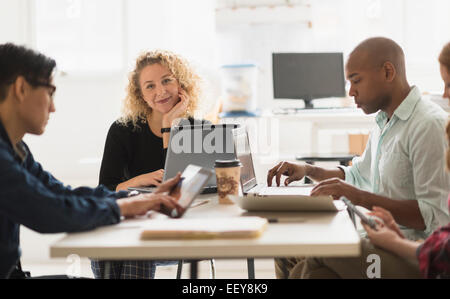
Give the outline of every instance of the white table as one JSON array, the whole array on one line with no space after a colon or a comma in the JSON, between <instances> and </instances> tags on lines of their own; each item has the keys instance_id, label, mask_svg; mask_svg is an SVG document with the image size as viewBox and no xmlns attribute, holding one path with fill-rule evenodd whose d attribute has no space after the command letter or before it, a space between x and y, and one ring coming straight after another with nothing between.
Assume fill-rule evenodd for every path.
<instances>
[{"instance_id":1,"label":"white table","mask_svg":"<svg viewBox=\"0 0 450 299\"><path fill-rule=\"evenodd\" d=\"M60 240L50 246L50 256L54 258L64 258L72 254L76 254L82 257L110 260L119 259L193 259L218 258L259 258L297 256L321 256L325 257L356 256L360 255L359 238L346 210L335 213L271 213L271 218L275 217L292 216L300 217L301 221L293 223L271 223L261 237L254 239L225 239L203 240L154 240L142 241L139 237L142 227L155 217L167 217L156 213L151 214L149 218L131 219L123 221L117 225L102 227L89 232L68 234ZM208 200L208 203L188 210L184 217L192 218L241 217L246 212L235 205L218 205L217 195L201 195L198 200Z\"/></svg>"}]
</instances>

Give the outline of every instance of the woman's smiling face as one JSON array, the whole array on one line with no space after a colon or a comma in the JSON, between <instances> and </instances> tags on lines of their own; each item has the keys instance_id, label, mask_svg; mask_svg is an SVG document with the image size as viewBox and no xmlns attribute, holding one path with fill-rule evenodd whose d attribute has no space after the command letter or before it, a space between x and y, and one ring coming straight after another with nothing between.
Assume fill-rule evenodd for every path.
<instances>
[{"instance_id":1,"label":"woman's smiling face","mask_svg":"<svg viewBox=\"0 0 450 299\"><path fill-rule=\"evenodd\" d=\"M143 68L140 75L140 86L143 97L145 101L153 110L164 114L170 111L179 101L179 92L180 88L178 82L168 68L160 64L157 63L150 65Z\"/></svg>"}]
</instances>

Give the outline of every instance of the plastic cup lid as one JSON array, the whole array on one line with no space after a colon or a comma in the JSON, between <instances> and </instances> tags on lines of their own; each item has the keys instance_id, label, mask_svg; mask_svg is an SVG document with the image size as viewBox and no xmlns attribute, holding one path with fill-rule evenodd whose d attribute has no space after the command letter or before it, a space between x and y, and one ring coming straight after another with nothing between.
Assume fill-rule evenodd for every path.
<instances>
[{"instance_id":1,"label":"plastic cup lid","mask_svg":"<svg viewBox=\"0 0 450 299\"><path fill-rule=\"evenodd\" d=\"M230 167L234 167L241 166L240 160L236 159L234 160L216 160L215 163L215 167L220 168Z\"/></svg>"}]
</instances>

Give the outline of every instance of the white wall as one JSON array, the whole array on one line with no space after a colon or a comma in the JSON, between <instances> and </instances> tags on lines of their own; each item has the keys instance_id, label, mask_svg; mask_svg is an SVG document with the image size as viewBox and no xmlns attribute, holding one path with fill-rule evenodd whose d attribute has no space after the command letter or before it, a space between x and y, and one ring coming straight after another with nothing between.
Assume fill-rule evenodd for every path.
<instances>
[{"instance_id":1,"label":"white wall","mask_svg":"<svg viewBox=\"0 0 450 299\"><path fill-rule=\"evenodd\" d=\"M30 1L28 0L17 0L13 1L7 0L0 0L0 43L9 42L13 42L21 44L31 45L32 41L31 42L30 25L31 27L30 18L30 11L29 7Z\"/></svg>"}]
</instances>

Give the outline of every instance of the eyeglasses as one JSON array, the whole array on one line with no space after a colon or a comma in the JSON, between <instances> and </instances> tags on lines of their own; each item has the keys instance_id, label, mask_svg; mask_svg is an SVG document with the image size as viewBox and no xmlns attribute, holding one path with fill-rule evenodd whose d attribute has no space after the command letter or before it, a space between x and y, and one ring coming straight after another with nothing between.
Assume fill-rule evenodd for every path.
<instances>
[{"instance_id":1,"label":"eyeglasses","mask_svg":"<svg viewBox=\"0 0 450 299\"><path fill-rule=\"evenodd\" d=\"M30 84L36 87L40 86L45 87L49 89L49 95L53 100L53 97L56 91L56 86L52 84L34 81L29 81L27 80Z\"/></svg>"},{"instance_id":2,"label":"eyeglasses","mask_svg":"<svg viewBox=\"0 0 450 299\"><path fill-rule=\"evenodd\" d=\"M27 82L31 85L35 87L45 87L49 89L49 95L52 100L57 88L55 85L49 83L39 82L40 81L26 79ZM13 84L14 82L14 80L9 80L11 81L7 81L6 84Z\"/></svg>"}]
</instances>

